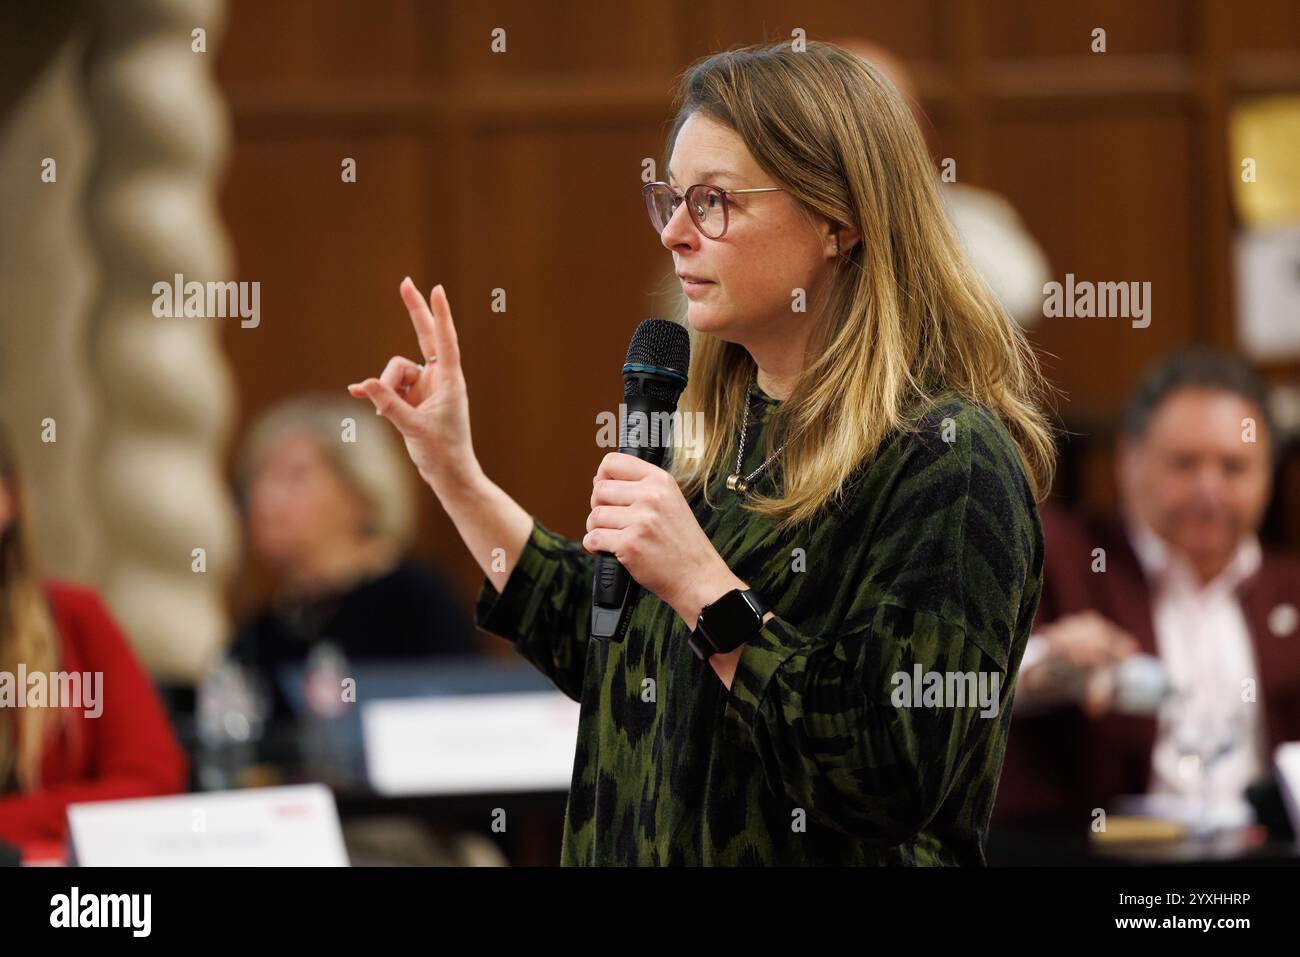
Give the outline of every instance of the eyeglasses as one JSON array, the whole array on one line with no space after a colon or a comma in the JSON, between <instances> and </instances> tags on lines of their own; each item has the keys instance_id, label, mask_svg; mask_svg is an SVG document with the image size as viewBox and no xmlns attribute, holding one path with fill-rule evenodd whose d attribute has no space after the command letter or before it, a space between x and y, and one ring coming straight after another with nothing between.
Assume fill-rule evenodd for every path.
<instances>
[{"instance_id":1,"label":"eyeglasses","mask_svg":"<svg viewBox=\"0 0 1300 957\"><path fill-rule=\"evenodd\" d=\"M719 239L725 234L728 224L729 195L739 194L784 191L782 187L773 187L725 190L708 184L697 184L688 188L684 194L689 214L697 229L705 236L712 239ZM662 234L683 198L672 186L664 182L651 182L644 186L642 192L652 226L657 234Z\"/></svg>"}]
</instances>

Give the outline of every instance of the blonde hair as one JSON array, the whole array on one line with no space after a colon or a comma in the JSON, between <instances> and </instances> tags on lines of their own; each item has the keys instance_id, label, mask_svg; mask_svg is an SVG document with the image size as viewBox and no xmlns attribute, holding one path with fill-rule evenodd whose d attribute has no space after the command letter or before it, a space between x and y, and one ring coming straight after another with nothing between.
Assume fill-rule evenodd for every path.
<instances>
[{"instance_id":1,"label":"blonde hair","mask_svg":"<svg viewBox=\"0 0 1300 957\"><path fill-rule=\"evenodd\" d=\"M246 490L270 449L290 434L308 434L344 481L365 503L368 513L365 535L401 548L408 544L414 532L415 506L407 459L398 447L392 429L384 428L374 415L367 416L357 403L314 392L286 400L262 414L251 427L241 449L237 469L239 485ZM343 441L345 427L355 429L355 441Z\"/></svg>"},{"instance_id":2,"label":"blonde hair","mask_svg":"<svg viewBox=\"0 0 1300 957\"><path fill-rule=\"evenodd\" d=\"M15 454L7 430L0 425L0 479L13 501L13 514L0 536L0 669L13 674L22 662L29 673L50 673L60 669L61 653L58 631L48 606L33 542L29 514ZM62 711L43 707L18 709L0 708L0 783L15 773L20 791L31 792L40 788L40 770L46 738L61 724Z\"/></svg>"},{"instance_id":3,"label":"blonde hair","mask_svg":"<svg viewBox=\"0 0 1300 957\"><path fill-rule=\"evenodd\" d=\"M773 465L784 480L777 496L753 491L744 507L787 526L802 522L842 494L850 477L894 429L912 429L932 400L949 390L993 410L1014 438L1036 498L1044 498L1051 484L1056 454L1051 427L1039 404L1047 389L1032 348L971 265L948 220L925 143L906 101L878 70L859 56L832 44L809 40L801 53L787 42L743 47L706 57L683 73L665 154L665 167L682 124L696 111L735 130L759 165L790 195L812 224L818 216L859 230L862 240L840 254L822 302L808 305L813 318L803 370L791 394L778 406L764 440L763 459L785 441L785 449ZM672 458L670 468L686 496L706 492L715 474L730 472L755 364L742 345L693 331L689 382L679 402L684 412L701 411L708 427L700 456Z\"/></svg>"}]
</instances>

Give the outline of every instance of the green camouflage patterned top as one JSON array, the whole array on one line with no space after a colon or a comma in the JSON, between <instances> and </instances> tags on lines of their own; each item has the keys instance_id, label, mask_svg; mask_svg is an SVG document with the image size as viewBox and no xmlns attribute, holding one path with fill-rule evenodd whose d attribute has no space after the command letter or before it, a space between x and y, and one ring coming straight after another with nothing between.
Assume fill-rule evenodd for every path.
<instances>
[{"instance_id":1,"label":"green camouflage patterned top","mask_svg":"<svg viewBox=\"0 0 1300 957\"><path fill-rule=\"evenodd\" d=\"M983 846L1003 758L1018 667L1041 591L1043 547L1037 508L1015 444L1002 424L985 408L948 393L929 410L916 432L895 434L854 478L844 505L784 534L742 508L720 475L709 491L719 510L692 501L703 530L737 576L757 591L776 615L743 650L731 691L687 646L688 626L659 597L641 590L622 644L589 640L594 557L538 523L501 594L485 579L475 607L476 624L505 639L582 707L561 853L562 865L793 864L984 864ZM754 387L744 473L759 466L763 433L778 402ZM982 679L996 705L958 699L953 683L946 704L921 692L960 672ZM912 706L904 706L902 676L921 679ZM779 480L778 459L753 485Z\"/></svg>"}]
</instances>

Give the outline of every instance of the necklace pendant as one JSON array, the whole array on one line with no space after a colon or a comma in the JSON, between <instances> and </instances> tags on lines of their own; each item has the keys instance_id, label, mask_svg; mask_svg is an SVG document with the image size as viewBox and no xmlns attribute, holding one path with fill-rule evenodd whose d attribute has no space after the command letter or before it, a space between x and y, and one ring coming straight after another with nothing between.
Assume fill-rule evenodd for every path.
<instances>
[{"instance_id":1,"label":"necklace pendant","mask_svg":"<svg viewBox=\"0 0 1300 957\"><path fill-rule=\"evenodd\" d=\"M739 474L732 474L727 479L727 488L739 495L745 494L748 488L747 484Z\"/></svg>"}]
</instances>

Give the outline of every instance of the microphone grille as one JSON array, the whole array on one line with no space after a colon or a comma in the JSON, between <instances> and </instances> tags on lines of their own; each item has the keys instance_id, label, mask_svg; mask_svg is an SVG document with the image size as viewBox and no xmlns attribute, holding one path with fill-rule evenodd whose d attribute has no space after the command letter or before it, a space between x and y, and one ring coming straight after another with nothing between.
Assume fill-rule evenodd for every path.
<instances>
[{"instance_id":1,"label":"microphone grille","mask_svg":"<svg viewBox=\"0 0 1300 957\"><path fill-rule=\"evenodd\" d=\"M628 347L626 362L630 364L647 365L671 370L684 377L689 373L690 343L688 331L680 324L667 320L651 318L641 322L635 330Z\"/></svg>"}]
</instances>

